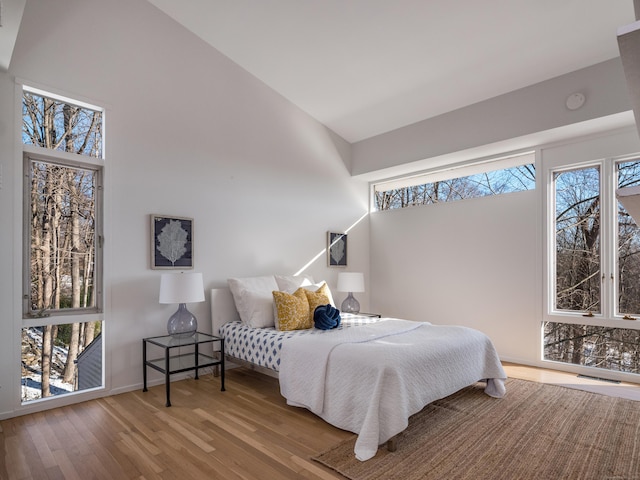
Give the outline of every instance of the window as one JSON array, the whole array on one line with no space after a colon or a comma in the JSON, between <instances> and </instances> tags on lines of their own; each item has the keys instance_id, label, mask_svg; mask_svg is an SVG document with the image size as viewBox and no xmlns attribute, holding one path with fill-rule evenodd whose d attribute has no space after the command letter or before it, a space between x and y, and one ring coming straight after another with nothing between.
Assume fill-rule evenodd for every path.
<instances>
[{"instance_id":1,"label":"window","mask_svg":"<svg viewBox=\"0 0 640 480\"><path fill-rule=\"evenodd\" d=\"M617 286L618 314L640 315L640 228L635 220L630 215L620 202L616 202L618 207L617 216L617 270L618 278ZM617 189L632 187L640 185L640 159L632 161L616 162L617 182Z\"/></svg>"},{"instance_id":2,"label":"window","mask_svg":"<svg viewBox=\"0 0 640 480\"><path fill-rule=\"evenodd\" d=\"M533 152L530 152L484 162L474 163L445 170L441 170L380 183L374 186L374 200L376 210L387 210L474 198L526 190L535 189L535 157Z\"/></svg>"},{"instance_id":3,"label":"window","mask_svg":"<svg viewBox=\"0 0 640 480\"><path fill-rule=\"evenodd\" d=\"M100 291L96 289L96 212L100 179L100 170L88 167L74 167L42 159L38 156L27 154L26 162L29 196L28 219L29 243L29 283L26 315L35 317L67 310L81 310L98 311Z\"/></svg>"},{"instance_id":4,"label":"window","mask_svg":"<svg viewBox=\"0 0 640 480\"><path fill-rule=\"evenodd\" d=\"M640 350L638 346L640 342L640 330L589 325L582 325L557 322L545 322L544 328L545 334L545 340L544 353L545 359L610 370L640 374Z\"/></svg>"},{"instance_id":5,"label":"window","mask_svg":"<svg viewBox=\"0 0 640 480\"><path fill-rule=\"evenodd\" d=\"M102 202L103 142L102 134L103 112L99 108L25 88L23 92L24 194L24 274L22 346L22 398L24 402L103 385L102 362Z\"/></svg>"},{"instance_id":6,"label":"window","mask_svg":"<svg viewBox=\"0 0 640 480\"><path fill-rule=\"evenodd\" d=\"M550 286L552 302L550 317L564 317L567 321L553 321L544 323L544 359L621 371L638 373L638 354L640 350L638 331L624 320L634 320L640 313L640 229L616 197L616 189L640 185L640 159L611 159L573 168L565 168L550 172L553 206L549 211L553 219L554 246Z\"/></svg>"},{"instance_id":7,"label":"window","mask_svg":"<svg viewBox=\"0 0 640 480\"><path fill-rule=\"evenodd\" d=\"M601 207L600 194L600 169L596 166L554 173L555 196L556 268L556 284L555 309L560 310L600 313L601 302L600 293L601 282L600 275L600 213Z\"/></svg>"},{"instance_id":8,"label":"window","mask_svg":"<svg viewBox=\"0 0 640 480\"><path fill-rule=\"evenodd\" d=\"M103 113L101 109L78 102L49 94L36 89L30 89L25 87L23 93L23 103L22 107L23 127L22 136L23 144L36 146L52 150L61 151L98 158L103 158L102 145L102 119Z\"/></svg>"},{"instance_id":9,"label":"window","mask_svg":"<svg viewBox=\"0 0 640 480\"><path fill-rule=\"evenodd\" d=\"M25 402L74 392L80 390L103 386L101 321L65 324L51 324L22 328L21 379L21 401Z\"/></svg>"}]
</instances>

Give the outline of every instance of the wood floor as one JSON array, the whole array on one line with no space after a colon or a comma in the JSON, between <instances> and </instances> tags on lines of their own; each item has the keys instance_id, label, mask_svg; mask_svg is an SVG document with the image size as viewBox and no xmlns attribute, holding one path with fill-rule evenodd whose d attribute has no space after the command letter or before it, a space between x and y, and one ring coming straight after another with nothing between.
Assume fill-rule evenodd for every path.
<instances>
[{"instance_id":1,"label":"wood floor","mask_svg":"<svg viewBox=\"0 0 640 480\"><path fill-rule=\"evenodd\" d=\"M227 371L226 392L220 392L219 378L208 375L172 383L172 407L165 408L164 386L151 387L148 392L136 391L6 420L0 422L0 479L201 479L341 479L338 475L311 460L312 456L353 435L331 426L306 410L287 406L280 394L276 379L245 369ZM505 365L509 376L558 384L576 376L513 365ZM640 393L640 386L630 386Z\"/></svg>"},{"instance_id":2,"label":"wood floor","mask_svg":"<svg viewBox=\"0 0 640 480\"><path fill-rule=\"evenodd\" d=\"M220 391L219 379L210 374L200 376L199 380L190 379L172 383L171 394L172 406L166 409L164 385L151 387L148 392L137 391L7 420L1 422L0 445L2 452L0 471L1 479L218 479L331 479L340 478L309 458L346 438L351 434L332 427L306 410L287 406L280 394L277 379L244 369L236 369L226 373L225 392Z\"/></svg>"},{"instance_id":3,"label":"wood floor","mask_svg":"<svg viewBox=\"0 0 640 480\"><path fill-rule=\"evenodd\" d=\"M595 393L640 401L640 384L621 382L617 383L595 378L583 377L577 375L573 373L561 372L554 370L537 368L514 364L504 363L504 367L509 377L556 385L588 391Z\"/></svg>"}]
</instances>

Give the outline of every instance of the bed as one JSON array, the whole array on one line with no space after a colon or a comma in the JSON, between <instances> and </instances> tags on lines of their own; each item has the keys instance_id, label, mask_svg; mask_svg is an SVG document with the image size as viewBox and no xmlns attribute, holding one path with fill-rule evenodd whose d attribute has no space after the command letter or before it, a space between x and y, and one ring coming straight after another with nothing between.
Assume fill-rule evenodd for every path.
<instances>
[{"instance_id":1,"label":"bed","mask_svg":"<svg viewBox=\"0 0 640 480\"><path fill-rule=\"evenodd\" d=\"M372 458L380 446L407 428L409 417L430 403L480 381L486 381L485 393L500 399L505 393L504 382L506 376L492 342L487 336L476 330L459 326L448 326L390 318L375 318L341 313L340 326L330 330L311 328L282 331L268 324L269 320L247 321L246 305L242 299L252 295L248 290L239 291L235 288L211 290L213 333L225 337L225 353L230 361L247 364L279 378L281 392L289 405L306 408L334 426L358 434L353 454L362 461ZM258 310L265 316L276 309L263 288ZM283 283L276 283L278 289L283 287ZM262 287L273 284L267 281Z\"/></svg>"}]
</instances>

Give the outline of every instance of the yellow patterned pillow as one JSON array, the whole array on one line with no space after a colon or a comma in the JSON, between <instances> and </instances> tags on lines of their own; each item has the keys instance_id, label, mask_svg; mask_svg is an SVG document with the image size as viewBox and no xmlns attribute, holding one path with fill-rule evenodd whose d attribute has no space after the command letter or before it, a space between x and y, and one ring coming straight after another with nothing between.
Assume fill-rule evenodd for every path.
<instances>
[{"instance_id":1,"label":"yellow patterned pillow","mask_svg":"<svg viewBox=\"0 0 640 480\"><path fill-rule=\"evenodd\" d=\"M300 286L293 294L279 291L273 291L275 318L275 324L277 329L282 331L313 328L313 322L309 314L309 303L307 299L306 290Z\"/></svg>"},{"instance_id":2,"label":"yellow patterned pillow","mask_svg":"<svg viewBox=\"0 0 640 480\"><path fill-rule=\"evenodd\" d=\"M332 294L326 282L322 281L319 285L320 285L316 290L315 289L316 293L320 293L325 294L329 301L328 304L330 304L335 307L336 306L333 299ZM311 289L308 286L304 288Z\"/></svg>"},{"instance_id":3,"label":"yellow patterned pillow","mask_svg":"<svg viewBox=\"0 0 640 480\"><path fill-rule=\"evenodd\" d=\"M328 293L329 291L327 284L325 283L314 292L307 290L305 290L306 297L308 301L309 307L309 313L310 323L313 327L313 318L315 310L318 306L323 305L331 304Z\"/></svg>"}]
</instances>

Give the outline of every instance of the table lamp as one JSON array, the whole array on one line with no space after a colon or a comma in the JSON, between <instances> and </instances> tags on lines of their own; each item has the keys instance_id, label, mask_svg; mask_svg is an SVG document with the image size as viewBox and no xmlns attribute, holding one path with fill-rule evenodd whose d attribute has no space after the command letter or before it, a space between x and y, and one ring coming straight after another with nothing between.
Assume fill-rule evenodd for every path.
<instances>
[{"instance_id":1,"label":"table lamp","mask_svg":"<svg viewBox=\"0 0 640 480\"><path fill-rule=\"evenodd\" d=\"M169 319L167 325L168 334L174 337L181 338L188 337L194 335L197 330L197 318L186 308L186 303L190 303L201 302L205 300L204 295L203 278L201 273L181 273L177 274L162 274L160 284L159 303L164 304L170 304L175 303L179 304L178 309Z\"/></svg>"},{"instance_id":2,"label":"table lamp","mask_svg":"<svg viewBox=\"0 0 640 480\"><path fill-rule=\"evenodd\" d=\"M343 292L348 292L348 295L341 305L341 312L358 314L360 310L360 305L356 298L353 296L353 292L365 292L364 283L364 278L363 273L355 272L342 272L338 274L337 290Z\"/></svg>"}]
</instances>

